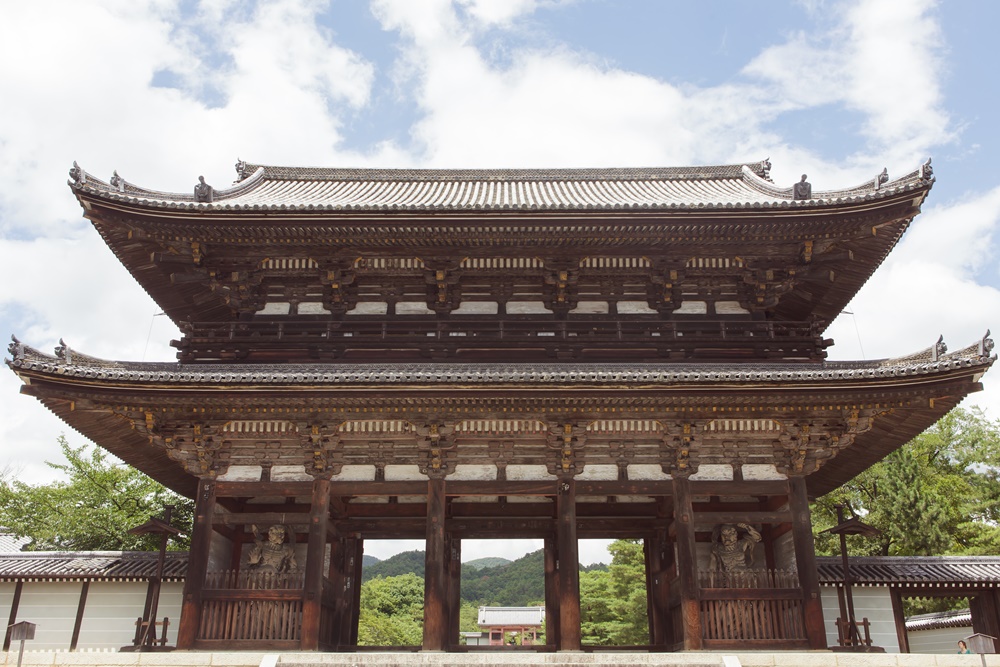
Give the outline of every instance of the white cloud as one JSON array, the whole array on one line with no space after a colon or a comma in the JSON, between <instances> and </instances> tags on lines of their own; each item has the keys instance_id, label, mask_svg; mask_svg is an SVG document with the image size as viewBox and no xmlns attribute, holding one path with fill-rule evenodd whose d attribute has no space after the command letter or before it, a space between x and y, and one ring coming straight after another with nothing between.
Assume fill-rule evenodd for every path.
<instances>
[{"instance_id":1,"label":"white cloud","mask_svg":"<svg viewBox=\"0 0 1000 667\"><path fill-rule=\"evenodd\" d=\"M846 10L824 34L797 33L787 42L767 49L745 67L744 72L773 84L773 96L803 108L839 104L864 114L863 132L870 144L854 158L874 169L882 164L915 164L926 155L930 147L950 141L954 136L941 96L942 42L939 26L933 15L934 0L917 0L900 4L891 0L856 0L845 4ZM823 17L838 17L838 12L825 12Z\"/></svg>"}]
</instances>

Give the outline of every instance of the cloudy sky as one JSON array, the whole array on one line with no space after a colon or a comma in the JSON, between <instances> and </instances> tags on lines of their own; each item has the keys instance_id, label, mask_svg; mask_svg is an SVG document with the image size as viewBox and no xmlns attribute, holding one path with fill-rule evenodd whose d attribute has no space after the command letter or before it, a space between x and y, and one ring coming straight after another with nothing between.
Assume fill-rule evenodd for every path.
<instances>
[{"instance_id":1,"label":"cloudy sky","mask_svg":"<svg viewBox=\"0 0 1000 667\"><path fill-rule=\"evenodd\" d=\"M798 0L689 2L585 0L40 0L0 3L0 330L47 351L63 336L71 347L94 356L145 361L172 359L175 329L100 241L65 184L73 159L106 181L115 169L130 182L153 189L189 192L201 173L217 188L233 182L237 157L255 163L304 166L457 167L665 166L751 162L770 156L775 183L789 186L804 172L817 190L859 184L886 168L899 177L932 156L937 182L921 215L884 266L828 332L837 341L830 356L843 359L895 357L922 349L942 334L954 350L1000 327L1000 270L996 261L1000 227L1000 133L995 125L1000 83L991 65L1000 4L987 0L946 3L929 0ZM44 460L58 460L57 436L68 429L30 398L18 396L19 380L5 369L0 374L0 466L34 483L52 479ZM1000 418L1000 374L969 400Z\"/></svg>"}]
</instances>

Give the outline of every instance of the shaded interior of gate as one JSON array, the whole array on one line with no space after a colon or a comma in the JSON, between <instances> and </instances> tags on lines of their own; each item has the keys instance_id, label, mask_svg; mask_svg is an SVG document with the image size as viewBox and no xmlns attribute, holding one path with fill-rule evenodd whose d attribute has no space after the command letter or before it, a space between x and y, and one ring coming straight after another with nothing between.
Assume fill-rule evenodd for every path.
<instances>
[{"instance_id":1,"label":"shaded interior of gate","mask_svg":"<svg viewBox=\"0 0 1000 667\"><path fill-rule=\"evenodd\" d=\"M639 538L644 546L650 648L661 651L748 646L810 647L810 629L822 636L822 617L810 619L810 602L818 598L814 565L801 577L795 563L813 560L805 493L792 481L702 481L677 477L661 481L455 481L445 480L357 483L319 479L312 482L247 482L203 481L199 489L197 522L212 532L196 532L188 582L203 580L203 586L190 586L198 609L186 610L180 636L193 632L193 648L256 646L356 651L364 539L425 539L426 543L424 650L472 650L459 645L461 540L498 537L543 539L547 643L535 650L575 650L581 647L577 540L591 538ZM763 536L750 570L720 573L709 565L712 529L719 524L751 522ZM260 574L246 568L246 553L253 546L252 527L282 524L296 538L297 572Z\"/></svg>"}]
</instances>

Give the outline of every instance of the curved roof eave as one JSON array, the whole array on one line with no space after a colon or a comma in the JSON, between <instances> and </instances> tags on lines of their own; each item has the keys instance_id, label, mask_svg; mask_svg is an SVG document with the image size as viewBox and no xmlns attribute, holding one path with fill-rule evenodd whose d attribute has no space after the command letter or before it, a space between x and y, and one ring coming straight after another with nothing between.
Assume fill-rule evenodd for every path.
<instances>
[{"instance_id":1,"label":"curved roof eave","mask_svg":"<svg viewBox=\"0 0 1000 667\"><path fill-rule=\"evenodd\" d=\"M115 175L110 183L94 177L75 165L69 184L81 202L92 200L141 210L206 215L244 212L327 212L350 213L395 212L471 213L520 212L609 212L620 211L681 212L796 211L863 206L911 192L922 201L934 180L928 164L891 182L879 176L851 188L813 192L810 199L795 199L793 187L779 188L768 180L762 163L708 167L532 170L405 170L292 168L246 165L253 173L226 189L213 190L212 202L196 201L195 194L171 193L138 187Z\"/></svg>"},{"instance_id":2,"label":"curved roof eave","mask_svg":"<svg viewBox=\"0 0 1000 667\"><path fill-rule=\"evenodd\" d=\"M14 358L5 361L18 375L45 376L68 383L107 386L202 388L212 387L289 388L358 387L372 385L401 387L461 384L465 386L568 386L715 387L785 385L849 385L885 382L943 374L958 370L979 369L978 376L985 372L997 358L992 353L993 343L988 331L980 341L949 354L941 341L923 351L895 359L845 362L830 361L812 365L764 362L747 367L721 363L597 364L554 363L550 364L447 363L343 364L334 363L265 365L255 364L182 364L175 362L125 362L104 360L80 354L61 344L51 356L16 340L8 347Z\"/></svg>"}]
</instances>

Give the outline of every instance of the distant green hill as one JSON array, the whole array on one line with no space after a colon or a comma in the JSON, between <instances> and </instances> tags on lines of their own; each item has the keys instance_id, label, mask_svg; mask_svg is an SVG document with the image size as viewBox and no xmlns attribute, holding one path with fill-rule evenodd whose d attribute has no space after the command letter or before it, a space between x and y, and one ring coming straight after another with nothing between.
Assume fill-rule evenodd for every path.
<instances>
[{"instance_id":1,"label":"distant green hill","mask_svg":"<svg viewBox=\"0 0 1000 667\"><path fill-rule=\"evenodd\" d=\"M487 557L463 563L461 582L461 600L477 605L498 606L524 606L544 604L544 552L540 550L513 561L497 557ZM423 578L425 571L425 553L421 551L407 551L380 561L370 562L367 556L363 564L363 583L379 576L385 578L411 573ZM595 564L590 566L581 567L581 571L606 569L607 565Z\"/></svg>"},{"instance_id":2,"label":"distant green hill","mask_svg":"<svg viewBox=\"0 0 1000 667\"><path fill-rule=\"evenodd\" d=\"M414 573L423 578L425 570L425 551L407 551L395 555L389 558L370 564L363 560L362 583L380 576L384 578L410 573Z\"/></svg>"},{"instance_id":3,"label":"distant green hill","mask_svg":"<svg viewBox=\"0 0 1000 667\"><path fill-rule=\"evenodd\" d=\"M365 554L362 560L362 567L366 568L379 562L381 560L374 556Z\"/></svg>"},{"instance_id":4,"label":"distant green hill","mask_svg":"<svg viewBox=\"0 0 1000 667\"><path fill-rule=\"evenodd\" d=\"M463 563L463 568L469 568L477 570L496 567L512 563L509 559L498 557L485 557L472 560Z\"/></svg>"}]
</instances>

